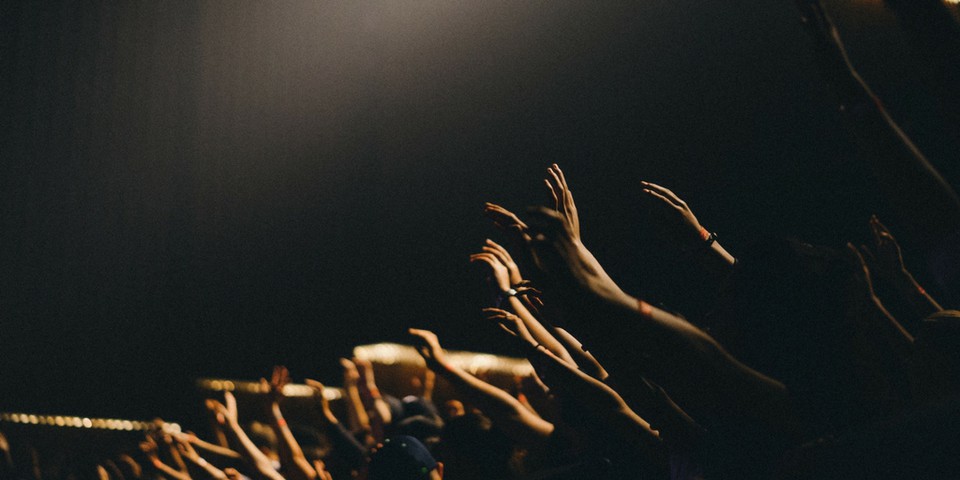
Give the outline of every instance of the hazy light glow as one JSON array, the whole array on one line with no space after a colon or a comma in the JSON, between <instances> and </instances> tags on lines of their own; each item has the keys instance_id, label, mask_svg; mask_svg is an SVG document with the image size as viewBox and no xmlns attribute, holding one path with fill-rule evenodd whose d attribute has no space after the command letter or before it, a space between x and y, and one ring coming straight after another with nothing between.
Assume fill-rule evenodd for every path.
<instances>
[{"instance_id":1,"label":"hazy light glow","mask_svg":"<svg viewBox=\"0 0 960 480\"><path fill-rule=\"evenodd\" d=\"M44 415L21 413L0 412L0 422L31 425L39 425L57 428L79 428L99 430L148 431L156 429L154 422L132 420L80 417ZM164 422L160 428L166 433L181 433L181 426L176 423Z\"/></svg>"},{"instance_id":2,"label":"hazy light glow","mask_svg":"<svg viewBox=\"0 0 960 480\"><path fill-rule=\"evenodd\" d=\"M247 394L265 394L260 382L236 380L201 378L196 381L196 386L202 390L218 392L231 391L239 392ZM314 389L308 385L300 384L287 384L284 388L283 392L286 397L303 397L305 398L314 396ZM329 400L339 400L342 396L342 389L331 387L325 387L323 393L325 398Z\"/></svg>"},{"instance_id":3,"label":"hazy light glow","mask_svg":"<svg viewBox=\"0 0 960 480\"><path fill-rule=\"evenodd\" d=\"M495 373L501 373L518 376L530 376L533 372L532 366L524 359L515 358L482 353L455 351L447 351L446 354L449 362L473 374L484 371ZM390 365L398 363L408 363L418 365L424 365L423 359L412 346L389 343L381 343L355 347L353 353L355 357L375 363Z\"/></svg>"}]
</instances>

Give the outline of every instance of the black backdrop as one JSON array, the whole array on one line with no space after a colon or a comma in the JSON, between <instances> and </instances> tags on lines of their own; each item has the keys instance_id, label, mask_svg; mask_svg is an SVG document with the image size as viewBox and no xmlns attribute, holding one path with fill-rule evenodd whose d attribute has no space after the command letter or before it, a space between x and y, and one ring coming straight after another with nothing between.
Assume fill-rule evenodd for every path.
<instances>
[{"instance_id":1,"label":"black backdrop","mask_svg":"<svg viewBox=\"0 0 960 480\"><path fill-rule=\"evenodd\" d=\"M256 378L274 363L286 363L296 375L336 379L335 359L360 342L403 341L406 326L433 327L449 347L503 352L496 332L478 322L482 272L468 265L466 257L496 232L480 217L482 203L490 199L518 209L547 198L541 180L550 162L562 164L577 195L586 241L628 289L695 313L705 305L685 302L697 286L679 285L668 272L677 264L643 245L656 246L636 205L637 181L644 178L675 188L734 251L761 233L795 235L828 245L865 237L867 214L885 209L858 170L828 87L815 70L809 42L790 1L729 1L655 0L601 5L594 2L399 2L4 2L2 9L2 239L0 259L0 410L119 416L183 415L194 375ZM896 18L876 2L836 9L862 68L919 144L954 180L956 141L938 121L937 104Z\"/></svg>"}]
</instances>

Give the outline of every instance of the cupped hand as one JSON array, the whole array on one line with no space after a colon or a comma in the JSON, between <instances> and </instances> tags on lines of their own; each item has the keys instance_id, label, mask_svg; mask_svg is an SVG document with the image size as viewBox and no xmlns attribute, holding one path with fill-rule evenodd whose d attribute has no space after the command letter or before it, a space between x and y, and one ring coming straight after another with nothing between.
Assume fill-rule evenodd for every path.
<instances>
[{"instance_id":1,"label":"cupped hand","mask_svg":"<svg viewBox=\"0 0 960 480\"><path fill-rule=\"evenodd\" d=\"M511 285L516 285L522 282L523 278L520 272L517 264L506 249L492 240L487 239L482 249L484 253L488 253L494 255L506 268L509 274L509 280Z\"/></svg>"},{"instance_id":2,"label":"cupped hand","mask_svg":"<svg viewBox=\"0 0 960 480\"><path fill-rule=\"evenodd\" d=\"M471 263L479 262L487 265L491 269L492 277L501 291L505 291L511 288L510 275L506 266L500 261L498 257L490 253L480 253L476 254L471 254L469 258Z\"/></svg>"},{"instance_id":3,"label":"cupped hand","mask_svg":"<svg viewBox=\"0 0 960 480\"><path fill-rule=\"evenodd\" d=\"M424 359L430 369L435 370L444 368L446 365L446 357L437 337L433 332L426 330L410 328L408 331L414 338L416 348L418 352Z\"/></svg>"}]
</instances>

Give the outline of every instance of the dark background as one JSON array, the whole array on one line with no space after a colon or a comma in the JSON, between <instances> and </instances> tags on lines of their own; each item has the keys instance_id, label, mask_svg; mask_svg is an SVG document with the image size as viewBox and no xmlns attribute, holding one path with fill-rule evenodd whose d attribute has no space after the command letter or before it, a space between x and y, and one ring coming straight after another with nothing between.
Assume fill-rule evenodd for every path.
<instances>
[{"instance_id":1,"label":"dark background","mask_svg":"<svg viewBox=\"0 0 960 480\"><path fill-rule=\"evenodd\" d=\"M499 333L478 321L484 271L469 265L466 257L497 232L479 215L485 200L515 209L547 199L542 180L551 161L563 166L578 201L586 242L627 290L696 315L706 303L688 301L698 290L672 274L679 260L659 253L636 202L640 178L673 187L734 253L760 234L793 235L830 246L867 238L866 217L887 211L853 154L830 90L815 67L811 45L791 1L493 2L400 2L3 2L0 59L2 98L0 277L0 410L127 417L185 416L195 376L257 378L276 362L290 366L295 377L337 378L336 358L362 342L404 341L407 326L432 327L448 347L501 352ZM957 180L957 125L942 121L943 106L922 51L902 32L902 20L878 2L832 2L858 64L908 132L951 180ZM910 260L922 266L922 251Z\"/></svg>"}]
</instances>

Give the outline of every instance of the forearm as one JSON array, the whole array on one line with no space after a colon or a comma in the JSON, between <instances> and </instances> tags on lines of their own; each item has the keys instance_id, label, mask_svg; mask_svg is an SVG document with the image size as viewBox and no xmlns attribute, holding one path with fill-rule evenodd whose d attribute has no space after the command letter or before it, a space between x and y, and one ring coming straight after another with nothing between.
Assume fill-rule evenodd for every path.
<instances>
[{"instance_id":1,"label":"forearm","mask_svg":"<svg viewBox=\"0 0 960 480\"><path fill-rule=\"evenodd\" d=\"M509 299L510 306L516 314L523 322L529 332L537 342L547 348L549 351L563 360L577 366L577 363L561 342L548 331L546 327L534 316L531 313L516 296L511 296Z\"/></svg>"},{"instance_id":2,"label":"forearm","mask_svg":"<svg viewBox=\"0 0 960 480\"><path fill-rule=\"evenodd\" d=\"M920 319L925 318L932 314L944 310L926 291L915 279L909 271L903 270L896 275L893 282L901 295L914 309L919 316Z\"/></svg>"},{"instance_id":3,"label":"forearm","mask_svg":"<svg viewBox=\"0 0 960 480\"><path fill-rule=\"evenodd\" d=\"M876 309L879 319L877 331L888 345L891 348L904 358L911 356L913 352L913 337L895 318L884 306L877 296L873 296L872 301Z\"/></svg>"},{"instance_id":4,"label":"forearm","mask_svg":"<svg viewBox=\"0 0 960 480\"><path fill-rule=\"evenodd\" d=\"M839 89L845 121L862 153L869 162L881 188L902 220L911 224L914 229L928 245L937 243L947 236L960 230L960 199L952 188L889 114L879 98L854 67L838 34L836 40L839 68L846 71L834 75L840 77L843 88Z\"/></svg>"},{"instance_id":5,"label":"forearm","mask_svg":"<svg viewBox=\"0 0 960 480\"><path fill-rule=\"evenodd\" d=\"M153 467L164 475L175 480L191 480L189 475L174 468L164 463L157 457L152 457L150 460Z\"/></svg>"},{"instance_id":6,"label":"forearm","mask_svg":"<svg viewBox=\"0 0 960 480\"><path fill-rule=\"evenodd\" d=\"M601 430L612 432L627 443L640 443L648 445L659 445L658 433L651 429L650 424L634 412L617 392L600 381L580 371L538 346L527 349L531 363L547 370L547 377L553 379L559 390L565 392L575 398L577 402L587 408L604 424Z\"/></svg>"},{"instance_id":7,"label":"forearm","mask_svg":"<svg viewBox=\"0 0 960 480\"><path fill-rule=\"evenodd\" d=\"M348 419L351 431L356 432L364 432L369 433L371 430L369 418L361 398L359 390L355 382L344 382L345 405L348 415Z\"/></svg>"},{"instance_id":8,"label":"forearm","mask_svg":"<svg viewBox=\"0 0 960 480\"><path fill-rule=\"evenodd\" d=\"M960 230L960 201L952 188L919 150L893 121L881 105L871 103L873 99L868 99L853 112L846 114L848 128L852 130L859 149L870 164L879 185L902 222L907 222L927 246L936 246L944 238Z\"/></svg>"},{"instance_id":9,"label":"forearm","mask_svg":"<svg viewBox=\"0 0 960 480\"><path fill-rule=\"evenodd\" d=\"M734 409L744 412L763 410L765 415L778 415L785 401L786 391L783 385L752 370L734 359L707 334L680 318L622 293L584 299L577 313L590 328L582 330L595 353L612 375L622 379L642 373L664 387L685 404L696 405L708 410ZM644 371L639 373L636 360L639 355L645 357Z\"/></svg>"},{"instance_id":10,"label":"forearm","mask_svg":"<svg viewBox=\"0 0 960 480\"><path fill-rule=\"evenodd\" d=\"M735 259L719 242L715 240L708 246L699 250L696 256L696 260L702 272L708 276L707 281L711 282L718 285L725 280L732 270L735 263Z\"/></svg>"},{"instance_id":11,"label":"forearm","mask_svg":"<svg viewBox=\"0 0 960 480\"><path fill-rule=\"evenodd\" d=\"M602 381L609 376L607 372L591 353L571 334L563 328L554 327L555 337L563 343L570 354L574 357L579 368L591 376Z\"/></svg>"},{"instance_id":12,"label":"forearm","mask_svg":"<svg viewBox=\"0 0 960 480\"><path fill-rule=\"evenodd\" d=\"M375 383L371 379L359 384L359 392L361 401L369 419L370 431L376 440L380 441L384 440L387 426L390 424L392 416L388 405L382 397Z\"/></svg>"},{"instance_id":13,"label":"forearm","mask_svg":"<svg viewBox=\"0 0 960 480\"><path fill-rule=\"evenodd\" d=\"M513 440L522 445L529 446L541 445L553 431L554 426L541 418L523 406L519 401L502 390L487 383L452 365L446 364L435 373L444 377L460 393L481 409L494 423L500 429Z\"/></svg>"},{"instance_id":14,"label":"forearm","mask_svg":"<svg viewBox=\"0 0 960 480\"><path fill-rule=\"evenodd\" d=\"M226 432L229 441L233 442L236 446L238 452L250 466L254 469L254 473L259 475L266 480L285 480L274 469L272 463L260 450L246 434L236 420L227 421Z\"/></svg>"},{"instance_id":15,"label":"forearm","mask_svg":"<svg viewBox=\"0 0 960 480\"><path fill-rule=\"evenodd\" d=\"M273 402L270 409L271 416L273 421L271 425L278 438L278 451L281 461L281 465L289 468L291 473L295 471L298 475L297 478L310 480L316 477L316 473L306 458L288 426L277 403Z\"/></svg>"},{"instance_id":16,"label":"forearm","mask_svg":"<svg viewBox=\"0 0 960 480\"><path fill-rule=\"evenodd\" d=\"M221 470L211 464L201 457L195 458L187 457L187 459L194 467L193 471L197 471L200 473L199 477L217 480L226 480L227 478L226 474ZM196 475L192 473L190 476L192 478Z\"/></svg>"},{"instance_id":17,"label":"forearm","mask_svg":"<svg viewBox=\"0 0 960 480\"><path fill-rule=\"evenodd\" d=\"M236 468L242 461L241 455L234 450L207 442L195 437L191 437L188 441L196 448L204 451L207 457L214 457L217 459L216 464L225 468L230 467ZM226 435L224 435L224 442L228 441Z\"/></svg>"},{"instance_id":18,"label":"forearm","mask_svg":"<svg viewBox=\"0 0 960 480\"><path fill-rule=\"evenodd\" d=\"M637 382L635 378L625 384L617 381L616 377L610 377L605 382L618 392L631 408L650 423L650 428L658 432L660 439L674 447L687 448L695 444L701 436L703 432L702 428L657 385L642 377Z\"/></svg>"}]
</instances>

